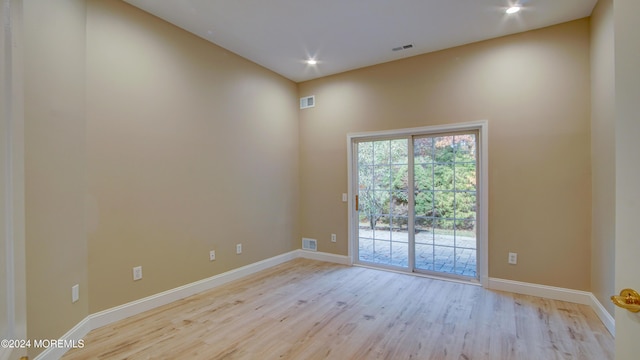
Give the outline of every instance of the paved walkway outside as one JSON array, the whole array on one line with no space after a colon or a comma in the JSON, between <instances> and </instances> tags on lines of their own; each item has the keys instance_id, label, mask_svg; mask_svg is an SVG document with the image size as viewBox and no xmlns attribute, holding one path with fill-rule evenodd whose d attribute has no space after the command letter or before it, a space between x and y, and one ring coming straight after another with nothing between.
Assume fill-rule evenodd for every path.
<instances>
[{"instance_id":1,"label":"paved walkway outside","mask_svg":"<svg viewBox=\"0 0 640 360\"><path fill-rule=\"evenodd\" d=\"M416 247L416 269L441 272L477 278L476 238L436 234L426 231L416 233L415 237ZM359 257L360 261L404 267L408 267L408 232L361 229L359 231Z\"/></svg>"}]
</instances>

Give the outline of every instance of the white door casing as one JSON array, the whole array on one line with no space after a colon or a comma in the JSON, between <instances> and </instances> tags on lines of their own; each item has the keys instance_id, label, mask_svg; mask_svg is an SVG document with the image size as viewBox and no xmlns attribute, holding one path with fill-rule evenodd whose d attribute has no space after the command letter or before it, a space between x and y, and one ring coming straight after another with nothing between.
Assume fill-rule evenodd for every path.
<instances>
[{"instance_id":1,"label":"white door casing","mask_svg":"<svg viewBox=\"0 0 640 360\"><path fill-rule=\"evenodd\" d=\"M0 293L3 298L0 302L0 338L26 340L26 306L25 251L24 216L24 119L23 115L21 30L22 18L22 0L2 0L0 12L0 132L1 136L0 163L0 213L2 217L0 221L1 236L0 245L0 267ZM0 351L0 359L17 358L26 354L26 350L3 347Z\"/></svg>"},{"instance_id":2,"label":"white door casing","mask_svg":"<svg viewBox=\"0 0 640 360\"><path fill-rule=\"evenodd\" d=\"M615 148L616 166L615 175L616 192L615 259L615 287L617 292L625 288L630 288L640 291L640 271L637 265L640 261L640 229L638 225L640 218L640 162L637 157L640 152L640 70L640 44L637 37L637 26L640 21L640 2L636 0L614 0L615 60L615 128L616 143ZM615 314L616 332L616 359L624 360L639 359L640 353L640 313L633 313L617 307Z\"/></svg>"}]
</instances>

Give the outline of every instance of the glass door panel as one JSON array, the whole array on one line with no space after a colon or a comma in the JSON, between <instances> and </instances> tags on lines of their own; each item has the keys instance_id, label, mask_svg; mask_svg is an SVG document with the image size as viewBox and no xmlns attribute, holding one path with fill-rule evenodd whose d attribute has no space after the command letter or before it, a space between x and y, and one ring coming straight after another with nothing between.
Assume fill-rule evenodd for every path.
<instances>
[{"instance_id":1,"label":"glass door panel","mask_svg":"<svg viewBox=\"0 0 640 360\"><path fill-rule=\"evenodd\" d=\"M393 139L358 143L357 157L358 173L358 220L358 261L383 265L407 268L409 264L408 259L408 180L408 139Z\"/></svg>"},{"instance_id":2,"label":"glass door panel","mask_svg":"<svg viewBox=\"0 0 640 360\"><path fill-rule=\"evenodd\" d=\"M416 271L439 272L460 276L477 278L477 264L476 217L477 201L476 190L477 168L476 133L424 136L414 138L414 182L415 202L414 209L415 223L414 227L415 237L415 267Z\"/></svg>"}]
</instances>

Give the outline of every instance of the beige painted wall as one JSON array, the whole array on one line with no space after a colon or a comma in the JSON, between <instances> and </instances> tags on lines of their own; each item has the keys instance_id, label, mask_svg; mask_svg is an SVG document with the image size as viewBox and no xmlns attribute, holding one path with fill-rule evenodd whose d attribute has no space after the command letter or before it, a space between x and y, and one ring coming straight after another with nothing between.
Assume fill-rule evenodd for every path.
<instances>
[{"instance_id":1,"label":"beige painted wall","mask_svg":"<svg viewBox=\"0 0 640 360\"><path fill-rule=\"evenodd\" d=\"M460 47L357 70L299 84L299 96L316 94L316 107L300 111L301 217L301 235L318 239L319 250L339 254L347 254L347 207L340 200L340 194L347 191L346 133L392 129L488 119L489 126L489 276L583 290L590 290L590 222L591 212L589 19L583 19L547 28ZM517 266L507 265L507 255L510 251L519 253ZM329 240L330 233L337 233L340 241L333 245Z\"/></svg>"},{"instance_id":2,"label":"beige painted wall","mask_svg":"<svg viewBox=\"0 0 640 360\"><path fill-rule=\"evenodd\" d=\"M615 291L615 183L615 88L613 0L600 0L595 8L591 18L591 87L592 91L591 110L592 114L591 127L592 185L592 227L591 290L594 294L610 313L614 314L614 307L609 298Z\"/></svg>"},{"instance_id":3,"label":"beige painted wall","mask_svg":"<svg viewBox=\"0 0 640 360\"><path fill-rule=\"evenodd\" d=\"M88 2L87 25L87 104L88 214L90 309L92 313L198 280L299 248L297 87L294 83L122 2L94 0ZM132 281L132 266L143 266L143 280ZM216 250L217 261L209 262L209 250ZM243 254L235 255L236 243L243 243Z\"/></svg>"},{"instance_id":4,"label":"beige painted wall","mask_svg":"<svg viewBox=\"0 0 640 360\"><path fill-rule=\"evenodd\" d=\"M81 0L66 0L52 1L24 0L24 57L25 151L25 211L27 274L27 333L29 339L49 339L61 336L88 315L88 303L87 246L85 224L86 165L85 156L85 2ZM71 289L74 284L80 284L80 301L71 304ZM32 349L29 355L33 356L43 349Z\"/></svg>"}]
</instances>

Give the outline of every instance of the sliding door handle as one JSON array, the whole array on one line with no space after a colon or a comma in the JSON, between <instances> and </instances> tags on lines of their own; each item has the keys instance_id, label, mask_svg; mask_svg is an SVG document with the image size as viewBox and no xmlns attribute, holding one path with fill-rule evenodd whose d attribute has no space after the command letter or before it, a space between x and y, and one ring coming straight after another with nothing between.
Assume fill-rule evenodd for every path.
<instances>
[{"instance_id":1,"label":"sliding door handle","mask_svg":"<svg viewBox=\"0 0 640 360\"><path fill-rule=\"evenodd\" d=\"M355 197L355 210L358 211L359 211L359 197L357 194Z\"/></svg>"}]
</instances>

